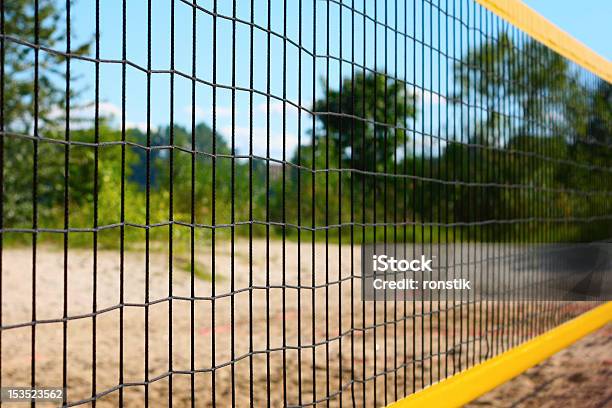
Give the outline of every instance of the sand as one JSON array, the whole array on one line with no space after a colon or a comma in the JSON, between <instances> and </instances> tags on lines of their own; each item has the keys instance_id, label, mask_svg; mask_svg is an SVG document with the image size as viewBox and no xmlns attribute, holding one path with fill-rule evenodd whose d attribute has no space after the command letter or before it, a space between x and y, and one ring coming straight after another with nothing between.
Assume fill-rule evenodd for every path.
<instances>
[{"instance_id":1,"label":"sand","mask_svg":"<svg viewBox=\"0 0 612 408\"><path fill-rule=\"evenodd\" d=\"M467 407L540 407L544 408L563 407L600 408L612 406L612 325L609 325L587 336L516 378L506 383L472 403Z\"/></svg>"},{"instance_id":2,"label":"sand","mask_svg":"<svg viewBox=\"0 0 612 408\"><path fill-rule=\"evenodd\" d=\"M451 305L420 303L360 302L359 250L346 245L317 245L287 243L283 252L282 242L273 240L268 248L264 239L253 241L251 264L248 240L237 240L233 265L230 242L216 242L214 274L210 246L196 254L202 278L190 276L186 255L175 255L171 277L166 249L154 248L147 262L143 251L125 251L122 285L119 251L110 250L97 251L96 295L94 300L93 252L86 249L70 249L65 266L63 251L49 247L38 248L36 259L36 301L34 329L32 296L33 290L32 252L28 247L3 250L2 295L2 386L30 386L32 374L32 334L35 339L34 352L35 382L38 387L60 386L66 380L68 405L90 406L115 407L122 398L125 407L141 407L147 399L150 406L191 406L192 397L198 406L230 406L233 400L237 406L264 406L269 398L272 406L324 405L329 400L331 406L347 405L382 406L487 356L491 342L466 338L478 333L480 321L472 318L480 305L451 309ZM459 324L470 308L473 327ZM497 405L499 397L486 397L477 403ZM569 383L581 385L581 380L566 370ZM510 341L498 332L487 334L502 341ZM583 375L596 372L584 365ZM432 314L438 307L452 311ZM568 313L578 314L582 309L573 307ZM602 352L610 351L609 337ZM582 358L582 351L577 351L574 358ZM39 406L57 406L54 402ZM214 287L209 276L214 275ZM531 380L537 386L536 375Z\"/></svg>"}]
</instances>

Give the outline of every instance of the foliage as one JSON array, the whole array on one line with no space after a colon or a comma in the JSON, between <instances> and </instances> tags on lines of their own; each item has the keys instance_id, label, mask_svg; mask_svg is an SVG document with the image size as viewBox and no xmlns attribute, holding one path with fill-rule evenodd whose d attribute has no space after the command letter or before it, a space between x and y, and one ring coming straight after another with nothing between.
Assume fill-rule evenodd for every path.
<instances>
[{"instance_id":1,"label":"foliage","mask_svg":"<svg viewBox=\"0 0 612 408\"><path fill-rule=\"evenodd\" d=\"M5 99L5 128L13 133L3 141L3 228L38 228L63 229L67 221L70 228L89 230L100 226L99 245L118 246L117 226L124 224L126 246L141 246L146 233L153 243L167 243L170 227L179 259L190 249L192 233L198 243L214 234L227 239L232 224L237 235L270 233L294 239L300 225L303 239L347 240L351 230L356 241L379 239L436 240L588 240L609 238L612 226L608 218L612 205L605 192L612 192L610 165L612 161L612 87L603 81L590 87L557 55L529 41L520 52L503 33L498 40L471 50L454 69L459 92L454 100L468 100L466 95L487 105L487 114L469 130L469 143L460 143L451 137L438 156L425 157L413 152L404 155L408 124L418 118L405 84L384 74L358 74L343 80L341 89L329 89L313 108L318 121L312 143L298 146L288 163L282 165L263 159L238 159L224 137L202 122L192 130L177 125L148 130L127 129L124 135L104 122L70 131L70 145L60 125L63 119L51 113L64 110L63 91L56 80L40 78L38 115L43 138L31 136L32 92L26 73L29 49L12 44L6 55L10 72ZM51 3L41 2L41 38L54 45L64 34L50 23L57 23L59 12ZM31 26L31 10L21 1L7 6L15 19L13 30ZM92 234L70 234L71 245L90 245ZM500 97L511 101L503 114L496 111ZM57 65L58 61L41 62L41 67ZM508 86L509 81L524 86Z\"/></svg>"},{"instance_id":2,"label":"foliage","mask_svg":"<svg viewBox=\"0 0 612 408\"><path fill-rule=\"evenodd\" d=\"M56 143L37 141L39 136L53 141L64 137L60 130L66 105L66 75L63 70L64 57L50 52L36 52L34 47L12 41L4 41L4 58L2 128L10 134L3 145L4 181L3 199L5 211L3 218L4 225L23 227L31 226L33 221L32 196L37 196L38 212L41 217L57 216L58 209L54 206L63 194L64 176L69 175L69 188L80 203L91 199L92 181L90 176L77 170L80 160L86 160L85 156L79 155L69 170L65 172L62 160L55 159L62 156L62 146ZM17 0L3 3L5 35L50 48L59 48L66 40L66 31L62 19L64 12L56 2L51 0L39 0L37 15L34 3L24 0ZM72 47L71 53L78 55L89 51L90 41ZM78 94L79 88L72 86L69 96L74 99ZM36 177L36 190L33 189L34 177Z\"/></svg>"}]
</instances>

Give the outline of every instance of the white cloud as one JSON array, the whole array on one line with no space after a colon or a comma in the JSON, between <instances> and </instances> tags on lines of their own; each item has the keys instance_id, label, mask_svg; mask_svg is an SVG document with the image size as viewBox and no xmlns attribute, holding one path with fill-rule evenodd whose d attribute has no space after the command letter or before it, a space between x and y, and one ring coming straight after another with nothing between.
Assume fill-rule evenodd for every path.
<instances>
[{"instance_id":1,"label":"white cloud","mask_svg":"<svg viewBox=\"0 0 612 408\"><path fill-rule=\"evenodd\" d=\"M267 144L267 129L264 127L253 127L253 150L255 155L262 156L266 156ZM250 129L246 126L235 126L234 133L236 140L236 148L242 154L248 153L249 149ZM283 145L283 136L282 132L270 130L270 151L271 157L278 159L282 159ZM285 156L289 160L297 146L297 136L290 132L285 132ZM230 142L232 135L232 130L231 126L225 126L221 128L222 135Z\"/></svg>"},{"instance_id":2,"label":"white cloud","mask_svg":"<svg viewBox=\"0 0 612 408\"><path fill-rule=\"evenodd\" d=\"M186 115L191 116L193 111L195 111L196 118L199 122L202 118L211 119L212 117L212 107L205 109L199 105L195 105L195 107L191 105L186 105L183 109L183 111ZM216 117L231 117L232 111L231 107L217 105L216 110ZM238 114L238 112L235 113Z\"/></svg>"},{"instance_id":3,"label":"white cloud","mask_svg":"<svg viewBox=\"0 0 612 408\"><path fill-rule=\"evenodd\" d=\"M202 117L206 116L206 114L204 110L198 105L192 106L194 105L188 105L183 108L183 112L187 115L191 115L194 110L195 112L196 117Z\"/></svg>"},{"instance_id":4,"label":"white cloud","mask_svg":"<svg viewBox=\"0 0 612 408\"><path fill-rule=\"evenodd\" d=\"M93 120L95 116L95 105L93 101L82 105L75 106L73 105L70 110L71 119L80 120L88 119ZM113 118L120 118L121 114L121 108L109 102L100 102L98 106L99 114L100 117ZM62 119L66 117L66 111L56 106L50 111L49 117L58 119Z\"/></svg>"},{"instance_id":5,"label":"white cloud","mask_svg":"<svg viewBox=\"0 0 612 408\"><path fill-rule=\"evenodd\" d=\"M435 105L439 104L442 105L446 104L447 100L444 95L440 95L429 90L425 89L416 88L415 92L417 97L417 107L420 107L423 102L425 103L426 107L430 105Z\"/></svg>"},{"instance_id":6,"label":"white cloud","mask_svg":"<svg viewBox=\"0 0 612 408\"><path fill-rule=\"evenodd\" d=\"M70 111L70 128L77 130L90 128L95 118L95 103L93 101L80 105L72 105ZM121 108L114 104L109 102L100 102L98 105L98 114L100 118L106 118L112 120L116 120L121 118ZM64 121L66 117L66 111L56 106L49 112L49 118L60 121Z\"/></svg>"},{"instance_id":7,"label":"white cloud","mask_svg":"<svg viewBox=\"0 0 612 408\"><path fill-rule=\"evenodd\" d=\"M417 155L420 155L424 151L425 155L429 155L430 150L434 156L438 156L438 149L443 150L446 148L447 142L444 140L433 137L421 137L421 135L417 135L417 136L414 140L414 149ZM412 151L413 143L412 141L408 141L408 150Z\"/></svg>"},{"instance_id":8,"label":"white cloud","mask_svg":"<svg viewBox=\"0 0 612 408\"><path fill-rule=\"evenodd\" d=\"M137 129L145 134L147 130L147 123L145 122L132 122L126 121L126 129ZM151 125L150 127L151 131L155 131L157 130L157 126Z\"/></svg>"},{"instance_id":9,"label":"white cloud","mask_svg":"<svg viewBox=\"0 0 612 408\"><path fill-rule=\"evenodd\" d=\"M283 102L281 101L275 100L270 102L270 114L276 114L283 115ZM265 114L268 112L267 107L267 102L264 102L257 105L255 109L257 112ZM296 110L297 102L289 101L285 104L286 106L286 112L290 112L292 110Z\"/></svg>"},{"instance_id":10,"label":"white cloud","mask_svg":"<svg viewBox=\"0 0 612 408\"><path fill-rule=\"evenodd\" d=\"M120 107L117 106L112 103L108 102L103 102L99 104L99 113L101 116L116 117L121 117L121 111ZM95 110L94 106L91 106L92 113Z\"/></svg>"}]
</instances>

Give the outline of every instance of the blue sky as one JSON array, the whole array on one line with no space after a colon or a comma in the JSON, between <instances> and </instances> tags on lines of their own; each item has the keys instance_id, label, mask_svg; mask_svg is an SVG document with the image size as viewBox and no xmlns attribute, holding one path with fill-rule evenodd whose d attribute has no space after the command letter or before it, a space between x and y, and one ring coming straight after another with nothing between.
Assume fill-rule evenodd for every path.
<instances>
[{"instance_id":1,"label":"blue sky","mask_svg":"<svg viewBox=\"0 0 612 408\"><path fill-rule=\"evenodd\" d=\"M227 86L232 85L232 1L218 1L218 14L229 18L217 17L216 72L213 80L213 0L200 0L196 18L196 75L202 82L196 83L195 104L192 103L192 80L176 74L173 94L174 123L189 127L194 112L198 123L203 121L212 126L214 114L217 132L228 140L234 135L238 153L248 153L252 136L254 154L266 156L266 142L269 136L272 157L282 159L284 140L286 158L290 159L301 135L303 143L309 142L312 116L295 108L301 88L301 106L311 107L314 99L323 96L322 78L327 76L327 58L311 56L329 54L329 87L337 90L341 78L350 75L350 59L362 66L387 72L416 85L414 89L419 98L419 121L406 125L424 131L425 136L415 138L417 147L433 145L437 149L435 136L441 131L445 114L445 99L434 96L436 92L447 94L445 80L452 67L436 50L452 54L452 20L426 2L416 2L416 15L412 10L412 1L404 11L402 1L398 1L398 10L393 9L396 2L355 1L355 23L353 27L351 10L336 3L319 0L302 0L302 74L298 77L300 29L298 1L288 0L286 14L283 0L270 0L271 17L268 23L267 0L256 0L254 14L253 67L253 88L262 94L254 94L252 111L253 133L250 132L251 111L248 92L238 90L233 106L229 89L217 88L214 113L211 82ZM611 46L602 30L610 28L603 21L612 3L598 0L585 1L580 8L573 2L528 0L531 6L572 34L609 58ZM170 69L171 41L170 0L152 0L151 69L166 70ZM147 0L128 0L127 5L127 59L140 67L147 68ZM122 59L122 0L100 0L101 59L116 60ZM192 73L193 37L192 7L181 0L175 0L174 54L176 70L189 77ZM249 89L251 59L250 44L250 1L237 1L235 86ZM147 75L136 68L127 66L126 107L126 126L147 129ZM121 116L121 64L101 63L100 67L101 111L119 124ZM170 119L170 75L154 72L151 76L150 127L169 124ZM74 42L92 37L95 29L95 11L90 1L77 0L72 11L72 26ZM81 102L93 101L94 97L93 77L94 65L88 62L73 60L71 68L89 83ZM455 21L456 50L481 42L473 30L468 37L464 26ZM462 3L463 20L474 26L473 3L467 0L455 0L457 16ZM268 93L267 23L276 35L270 36L270 107L264 94ZM286 64L283 68L283 34L285 13L287 37ZM501 28L499 21L491 17L490 34ZM418 40L395 36L394 27ZM316 42L312 39L315 27L312 7L316 7ZM376 16L377 24L361 15L363 11L370 17ZM414 70L411 56L416 50L417 62ZM463 29L464 45L459 45L459 34ZM451 14L453 0L447 0ZM303 123L298 130L298 115ZM429 44L433 44L434 51L430 54ZM283 94L290 103L283 104ZM236 121L232 128L232 111ZM423 51L421 41L427 45Z\"/></svg>"},{"instance_id":2,"label":"blue sky","mask_svg":"<svg viewBox=\"0 0 612 408\"><path fill-rule=\"evenodd\" d=\"M286 155L289 159L298 143L298 135L308 139L308 131L312 126L312 116L298 110L294 105L311 107L314 99L322 96L321 78L328 76L326 58L313 58L311 53L331 55L329 70L330 87L337 89L341 77L348 76L351 68L349 61L404 78L413 78L412 67L404 67L404 47L410 47L411 56L413 43L408 41L396 44L393 32L384 28L384 2L379 2L376 12L378 24L357 15L353 31L351 10L329 2L329 20L327 15L328 3L320 0L302 0L302 74L298 79L298 67L300 32L298 2L287 1L287 37L293 44L287 43L286 67L283 67L283 56L284 8L282 0L270 0L271 17L268 22L267 1L255 1L253 50L253 88L259 92L255 94L252 106L254 154L266 155L266 141L269 134L272 157L282 159L284 139ZM217 17L216 64L213 59L213 1L199 1L200 10L196 13L196 76L203 81L196 84L195 104L192 103L192 80L175 74L174 97L175 123L189 126L194 111L198 122L203 121L211 125L215 114L217 131L227 139L235 134L237 150L242 154L249 151L251 109L248 92L237 90L233 110L230 90L218 87L214 104L211 82L226 86L232 86L232 21L228 18ZM170 0L152 2L152 25L151 69L170 69L171 33ZM147 2L143 0L129 0L127 12L127 59L142 67L147 67ZM179 0L175 0L174 68L188 76L192 74L193 36L192 7ZM236 60L235 85L239 88L250 88L251 53L250 48L250 1L237 1L235 48ZM122 23L121 0L101 1L100 15L101 33L101 59L120 60L122 51ZM145 129L147 124L146 73L129 66L127 76L126 125ZM119 121L121 103L121 64L102 63L100 80L103 110ZM151 127L168 124L170 117L170 78L168 74L154 73L151 80ZM94 12L88 2L79 1L72 13L76 39L92 37L95 27ZM405 26L413 30L412 14L398 9L398 31L406 32ZM89 79L94 74L91 63L75 62L73 68ZM230 18L233 13L231 1L219 1L217 13ZM388 2L386 23L395 27L394 2ZM268 79L268 23L272 32L279 34L270 36L269 85ZM373 2L366 2L366 15L374 15ZM315 28L313 10L316 5L316 41L312 38ZM265 93L273 94L269 108ZM302 127L298 131L298 115L302 115ZM422 35L420 21L416 21L418 34ZM89 87L89 100L93 100L93 87ZM427 89L432 87L431 79L427 75ZM364 11L363 4L355 6L358 12ZM232 110L235 115L235 122L232 128ZM298 92L300 86L302 94L300 103ZM426 39L434 33L426 31ZM290 102L283 105L283 98Z\"/></svg>"},{"instance_id":3,"label":"blue sky","mask_svg":"<svg viewBox=\"0 0 612 408\"><path fill-rule=\"evenodd\" d=\"M523 0L524 2L561 28L609 60L612 60L612 1L608 0Z\"/></svg>"}]
</instances>

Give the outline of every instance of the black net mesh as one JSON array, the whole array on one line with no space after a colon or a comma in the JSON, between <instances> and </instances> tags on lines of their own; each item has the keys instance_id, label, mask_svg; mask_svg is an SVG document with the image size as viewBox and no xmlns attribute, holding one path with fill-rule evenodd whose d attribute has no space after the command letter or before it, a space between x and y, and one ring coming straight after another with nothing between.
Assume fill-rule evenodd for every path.
<instances>
[{"instance_id":1,"label":"black net mesh","mask_svg":"<svg viewBox=\"0 0 612 408\"><path fill-rule=\"evenodd\" d=\"M441 279L459 275L492 283L514 278L516 252L528 257L532 243L604 242L612 236L612 85L570 62L470 0L412 1L253 0L249 1L87 1L16 0L1 3L0 238L1 386L66 387L63 405L120 406L382 406L498 354L593 307L599 301L569 302L546 299L541 286L520 289L543 297L526 300L514 291L486 299L469 294L405 301L361 301L361 244L400 245L408 254L445 253L445 261L436 272Z\"/></svg>"}]
</instances>

